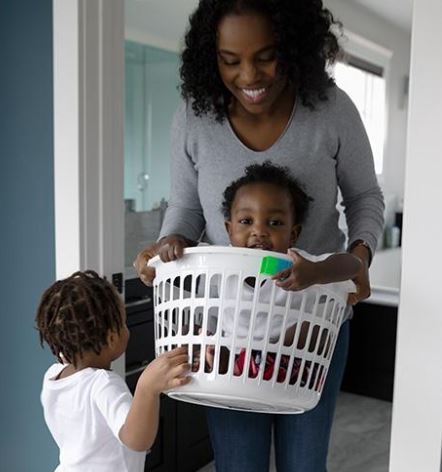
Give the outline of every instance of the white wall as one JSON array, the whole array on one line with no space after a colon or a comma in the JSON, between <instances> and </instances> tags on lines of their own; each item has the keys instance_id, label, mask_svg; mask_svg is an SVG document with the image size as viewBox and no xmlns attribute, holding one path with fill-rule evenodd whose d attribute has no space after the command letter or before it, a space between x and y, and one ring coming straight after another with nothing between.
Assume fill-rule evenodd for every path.
<instances>
[{"instance_id":1,"label":"white wall","mask_svg":"<svg viewBox=\"0 0 442 472\"><path fill-rule=\"evenodd\" d=\"M379 17L363 7L344 0L325 0L324 4L331 10L335 17L343 23L344 29L361 36L386 49L390 49L392 53L389 70L387 72L387 96L389 105L388 116L387 141L385 147L383 180L382 184L386 194L395 194L402 198L404 189L405 161L407 117L407 108L404 102L404 78L409 75L410 34L394 25Z\"/></svg>"},{"instance_id":2,"label":"white wall","mask_svg":"<svg viewBox=\"0 0 442 472\"><path fill-rule=\"evenodd\" d=\"M442 238L442 222L440 217L442 198L441 184L442 166L440 139L442 132L442 96L439 91L442 72L442 58L440 48L442 41L442 31L439 23L442 16L442 2L438 0L415 0L414 5L413 29L410 86L410 102L405 189L405 205L403 243L403 266L398 326L390 464L390 472L439 472L441 465L442 419L442 324L440 290L442 255L439 244Z\"/></svg>"}]
</instances>

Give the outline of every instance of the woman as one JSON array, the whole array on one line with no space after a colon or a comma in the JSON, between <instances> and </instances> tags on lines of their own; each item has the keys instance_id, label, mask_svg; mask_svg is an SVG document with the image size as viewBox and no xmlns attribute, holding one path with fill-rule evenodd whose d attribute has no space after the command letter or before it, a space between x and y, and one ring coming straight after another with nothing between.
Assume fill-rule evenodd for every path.
<instances>
[{"instance_id":1,"label":"woman","mask_svg":"<svg viewBox=\"0 0 442 472\"><path fill-rule=\"evenodd\" d=\"M242 174L246 165L267 160L288 167L313 200L296 246L313 254L337 252L343 249L345 237L338 228L337 193L341 189L349 231L349 250L365 263L355 280L358 291L351 300L353 304L370 295L368 267L383 226L383 198L376 179L370 146L358 113L350 99L334 83L326 70L340 52L337 40L331 29L337 23L319 0L201 0L190 20L190 27L186 35L181 67L182 93L185 101L175 115L172 132L172 174L171 197L158 243L147 248L138 255L135 265L143 281L149 285L154 277L152 269L146 267L146 260L158 253L165 262L180 257L184 247L199 239L218 245L229 244L220 209L223 189ZM301 415L274 415L246 413L210 408L207 413L217 471L268 471L272 428L274 432L277 471L325 472L329 437L337 394L339 390L347 353L349 323L345 322L342 327L320 403L314 410Z\"/></svg>"}]
</instances>

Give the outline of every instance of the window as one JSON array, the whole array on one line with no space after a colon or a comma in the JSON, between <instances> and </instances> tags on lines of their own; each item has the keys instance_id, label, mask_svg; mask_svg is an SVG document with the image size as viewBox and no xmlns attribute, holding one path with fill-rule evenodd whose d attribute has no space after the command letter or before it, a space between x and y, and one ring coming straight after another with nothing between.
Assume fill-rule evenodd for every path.
<instances>
[{"instance_id":1,"label":"window","mask_svg":"<svg viewBox=\"0 0 442 472\"><path fill-rule=\"evenodd\" d=\"M336 63L334 71L334 75L337 85L341 88L348 94L355 104L360 114L369 138L373 152L376 174L382 174L383 166L383 155L385 136L385 121L386 105L384 69L380 67L354 56L346 56L345 61Z\"/></svg>"}]
</instances>

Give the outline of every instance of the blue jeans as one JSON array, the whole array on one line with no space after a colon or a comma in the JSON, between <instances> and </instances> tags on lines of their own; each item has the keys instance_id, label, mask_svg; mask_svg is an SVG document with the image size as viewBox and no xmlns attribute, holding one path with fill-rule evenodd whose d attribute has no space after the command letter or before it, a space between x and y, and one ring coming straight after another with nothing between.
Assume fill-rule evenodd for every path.
<instances>
[{"instance_id":1,"label":"blue jeans","mask_svg":"<svg viewBox=\"0 0 442 472\"><path fill-rule=\"evenodd\" d=\"M276 467L278 472L326 472L326 464L329 440L337 396L339 392L347 358L349 334L349 320L342 325L320 401L314 409L299 415L279 415L243 412L214 408L207 408L207 416L217 472L268 472L272 433L274 429Z\"/></svg>"}]
</instances>

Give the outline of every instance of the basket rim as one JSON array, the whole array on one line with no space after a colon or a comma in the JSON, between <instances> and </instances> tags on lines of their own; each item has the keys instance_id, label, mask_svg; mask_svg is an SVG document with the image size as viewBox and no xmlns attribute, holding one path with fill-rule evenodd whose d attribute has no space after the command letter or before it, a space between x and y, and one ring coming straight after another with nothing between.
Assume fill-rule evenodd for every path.
<instances>
[{"instance_id":1,"label":"basket rim","mask_svg":"<svg viewBox=\"0 0 442 472\"><path fill-rule=\"evenodd\" d=\"M199 246L184 248L183 255L194 254L214 254L237 255L252 257L260 259L266 256L276 257L282 259L293 262L293 260L286 254L273 251L250 248L228 246L210 245ZM162 262L158 254L148 261L148 266L155 267Z\"/></svg>"}]
</instances>

